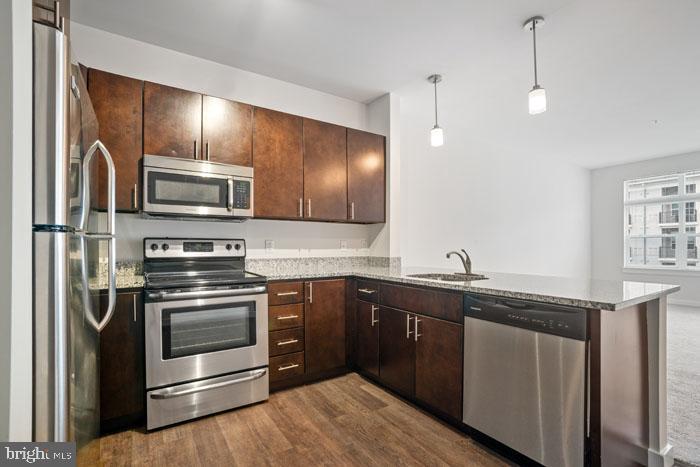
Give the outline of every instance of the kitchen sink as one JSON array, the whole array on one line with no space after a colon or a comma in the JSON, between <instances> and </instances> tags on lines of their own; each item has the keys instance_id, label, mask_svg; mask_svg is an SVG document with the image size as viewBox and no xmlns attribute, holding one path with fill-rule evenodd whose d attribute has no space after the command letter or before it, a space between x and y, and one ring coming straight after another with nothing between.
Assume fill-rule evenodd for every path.
<instances>
[{"instance_id":1,"label":"kitchen sink","mask_svg":"<svg viewBox=\"0 0 700 467\"><path fill-rule=\"evenodd\" d=\"M437 280L441 281L462 282L467 282L476 280L480 280L489 279L485 276L480 274L448 273L424 273L422 274L411 274L407 276L410 277L424 279Z\"/></svg>"}]
</instances>

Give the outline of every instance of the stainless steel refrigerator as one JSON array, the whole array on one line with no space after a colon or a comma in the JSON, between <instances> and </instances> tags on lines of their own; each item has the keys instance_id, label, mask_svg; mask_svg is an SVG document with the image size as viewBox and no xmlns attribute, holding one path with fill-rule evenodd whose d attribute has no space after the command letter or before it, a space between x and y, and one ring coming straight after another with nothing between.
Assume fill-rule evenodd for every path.
<instances>
[{"instance_id":1,"label":"stainless steel refrigerator","mask_svg":"<svg viewBox=\"0 0 700 467\"><path fill-rule=\"evenodd\" d=\"M79 458L87 456L99 433L99 333L108 323L114 310L116 296L115 277L114 196L115 181L114 168L108 151L98 139L98 125L80 68L72 59L69 44L60 24L51 25L35 22L33 38L34 140L33 167L33 281L34 369L33 428L35 441L76 441ZM99 309L100 275L108 282L108 308L102 317ZM94 203L100 190L107 190L106 214L98 214ZM99 224L106 224L104 231L99 230Z\"/></svg>"}]
</instances>

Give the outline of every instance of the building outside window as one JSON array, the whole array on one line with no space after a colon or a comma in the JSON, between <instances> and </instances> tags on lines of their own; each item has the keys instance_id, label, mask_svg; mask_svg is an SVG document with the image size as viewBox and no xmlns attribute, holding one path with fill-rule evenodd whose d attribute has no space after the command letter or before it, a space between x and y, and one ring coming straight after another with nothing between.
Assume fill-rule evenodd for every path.
<instances>
[{"instance_id":1,"label":"building outside window","mask_svg":"<svg viewBox=\"0 0 700 467\"><path fill-rule=\"evenodd\" d=\"M700 170L678 174L625 181L624 186L624 204L625 214L624 237L625 244L624 267L646 269L690 270L700 271L700 265L698 261L698 245L700 241L700 233L698 229L698 205L700 205L700 194L697 189L700 182Z\"/></svg>"}]
</instances>

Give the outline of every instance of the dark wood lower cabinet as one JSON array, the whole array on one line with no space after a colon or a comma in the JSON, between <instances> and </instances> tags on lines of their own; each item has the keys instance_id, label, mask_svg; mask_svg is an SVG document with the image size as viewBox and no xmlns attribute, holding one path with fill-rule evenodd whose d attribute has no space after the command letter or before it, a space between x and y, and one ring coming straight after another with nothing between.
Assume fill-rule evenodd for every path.
<instances>
[{"instance_id":1,"label":"dark wood lower cabinet","mask_svg":"<svg viewBox=\"0 0 700 467\"><path fill-rule=\"evenodd\" d=\"M362 370L376 377L380 376L379 375L379 313L377 305L357 299L356 328L357 343L356 350L356 365Z\"/></svg>"},{"instance_id":2,"label":"dark wood lower cabinet","mask_svg":"<svg viewBox=\"0 0 700 467\"><path fill-rule=\"evenodd\" d=\"M463 353L463 326L440 320L416 315L418 336L415 346L415 397L430 406L458 420L462 419Z\"/></svg>"},{"instance_id":3,"label":"dark wood lower cabinet","mask_svg":"<svg viewBox=\"0 0 700 467\"><path fill-rule=\"evenodd\" d=\"M380 307L379 312L379 340L380 344L379 357L379 370L380 380L392 389L405 396L412 397L414 393L415 373L415 343L413 339L413 316L403 311L385 307Z\"/></svg>"},{"instance_id":4,"label":"dark wood lower cabinet","mask_svg":"<svg viewBox=\"0 0 700 467\"><path fill-rule=\"evenodd\" d=\"M326 280L307 282L305 317L306 370L308 374L319 373L337 368L345 367L346 362L345 325L345 279L338 280Z\"/></svg>"},{"instance_id":5,"label":"dark wood lower cabinet","mask_svg":"<svg viewBox=\"0 0 700 467\"><path fill-rule=\"evenodd\" d=\"M119 430L141 423L145 416L145 366L143 304L141 291L131 293L118 293L113 317L100 335L100 406L101 432L107 432ZM107 312L108 298L105 294L100 296L100 304L101 316Z\"/></svg>"}]
</instances>

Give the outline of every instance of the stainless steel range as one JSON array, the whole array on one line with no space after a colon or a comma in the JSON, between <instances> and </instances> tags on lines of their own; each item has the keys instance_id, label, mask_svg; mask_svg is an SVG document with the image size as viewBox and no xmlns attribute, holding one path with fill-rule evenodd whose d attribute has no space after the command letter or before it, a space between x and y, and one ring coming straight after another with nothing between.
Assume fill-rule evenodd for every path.
<instances>
[{"instance_id":1,"label":"stainless steel range","mask_svg":"<svg viewBox=\"0 0 700 467\"><path fill-rule=\"evenodd\" d=\"M267 399L269 394L268 371L268 310L266 278L245 271L246 248L243 240L217 239L149 238L144 240L147 413L147 429L152 429Z\"/></svg>"}]
</instances>

